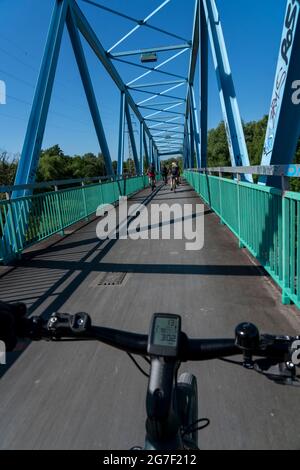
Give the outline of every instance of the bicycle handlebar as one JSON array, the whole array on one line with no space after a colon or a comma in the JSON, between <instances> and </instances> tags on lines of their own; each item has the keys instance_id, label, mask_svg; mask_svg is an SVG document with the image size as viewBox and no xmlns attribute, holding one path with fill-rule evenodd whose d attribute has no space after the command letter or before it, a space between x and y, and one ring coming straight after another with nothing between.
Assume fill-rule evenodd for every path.
<instances>
[{"instance_id":1,"label":"bicycle handlebar","mask_svg":"<svg viewBox=\"0 0 300 470\"><path fill-rule=\"evenodd\" d=\"M23 319L23 335L35 340L42 339L50 339L50 340L71 338L79 340L97 340L116 348L132 354L147 356L148 335L135 333L109 328L98 326L91 326L88 314L82 314L70 315L66 314L53 314L49 321L45 324L39 317L33 317L30 319ZM237 335L235 339L192 339L182 332L180 338L179 347L178 360L183 362L188 361L201 361L244 354L244 357L254 356L277 360L280 362L289 361L291 356L292 348L292 343L300 337L261 335L260 336L257 329L258 340L248 347L243 344L238 344ZM257 327L250 324L243 324L236 328L236 335L239 327L250 325L252 329Z\"/></svg>"}]
</instances>

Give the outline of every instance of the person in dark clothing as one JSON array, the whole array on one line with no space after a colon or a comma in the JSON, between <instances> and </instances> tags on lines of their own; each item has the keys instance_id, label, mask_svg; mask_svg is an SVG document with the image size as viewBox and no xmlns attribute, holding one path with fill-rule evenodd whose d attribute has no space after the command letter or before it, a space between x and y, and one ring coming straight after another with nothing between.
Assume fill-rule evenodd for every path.
<instances>
[{"instance_id":1,"label":"person in dark clothing","mask_svg":"<svg viewBox=\"0 0 300 470\"><path fill-rule=\"evenodd\" d=\"M168 180L168 170L166 166L164 165L162 168L161 173L164 180L164 183L167 184Z\"/></svg>"}]
</instances>

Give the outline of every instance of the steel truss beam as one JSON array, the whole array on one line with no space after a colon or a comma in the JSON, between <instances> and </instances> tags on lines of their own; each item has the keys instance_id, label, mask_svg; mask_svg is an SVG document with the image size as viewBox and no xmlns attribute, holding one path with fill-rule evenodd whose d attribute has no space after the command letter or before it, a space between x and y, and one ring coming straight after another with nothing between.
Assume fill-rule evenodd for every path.
<instances>
[{"instance_id":1,"label":"steel truss beam","mask_svg":"<svg viewBox=\"0 0 300 470\"><path fill-rule=\"evenodd\" d=\"M143 139L145 155L146 161L146 165L149 166L150 159L149 158L148 144L147 143L146 134L144 128L144 124L143 127Z\"/></svg>"},{"instance_id":2,"label":"steel truss beam","mask_svg":"<svg viewBox=\"0 0 300 470\"><path fill-rule=\"evenodd\" d=\"M159 52L163 52L173 50L177 50L186 49L191 47L191 43L186 43L184 44L172 45L168 46L164 46L149 48L130 51L125 51L117 53L111 54L110 53L110 57L114 59L117 58L134 55L140 55L150 53Z\"/></svg>"},{"instance_id":3,"label":"steel truss beam","mask_svg":"<svg viewBox=\"0 0 300 470\"><path fill-rule=\"evenodd\" d=\"M199 167L207 167L207 150L208 128L208 30L205 16L205 12L202 0L200 3L200 20L199 24L200 28L200 42L201 46L200 61L200 163Z\"/></svg>"},{"instance_id":4,"label":"steel truss beam","mask_svg":"<svg viewBox=\"0 0 300 470\"><path fill-rule=\"evenodd\" d=\"M244 135L242 124L231 71L225 44L222 28L218 11L216 5L215 0L200 0L203 4L204 13L205 15L213 58L218 84L221 104L231 158L232 166L249 166L249 158ZM252 177L245 175L245 179L252 183Z\"/></svg>"},{"instance_id":5,"label":"steel truss beam","mask_svg":"<svg viewBox=\"0 0 300 470\"><path fill-rule=\"evenodd\" d=\"M130 21L134 22L138 25L132 30L121 40L109 49L111 50L117 45L121 43L125 39L139 28L139 27L144 26L167 35L183 41L188 42L186 39L173 33L166 31L162 29L149 24L148 21L152 17L161 9L168 3L170 2L170 0L166 0L160 5L144 19L140 20L107 7L101 4L91 0L82 0L85 2L102 9L110 13L114 14Z\"/></svg>"},{"instance_id":6,"label":"steel truss beam","mask_svg":"<svg viewBox=\"0 0 300 470\"><path fill-rule=\"evenodd\" d=\"M119 134L118 155L118 159L117 174L122 176L123 172L124 150L124 131L125 109L125 96L124 92L121 92L120 107L119 129Z\"/></svg>"},{"instance_id":7,"label":"steel truss beam","mask_svg":"<svg viewBox=\"0 0 300 470\"><path fill-rule=\"evenodd\" d=\"M154 71L156 71L167 64L175 59L179 56L186 52L189 49L184 49L164 61L148 71L132 80L128 83L127 84L128 86L131 85L142 78L148 75ZM187 78L183 77L183 81L184 80Z\"/></svg>"},{"instance_id":8,"label":"steel truss beam","mask_svg":"<svg viewBox=\"0 0 300 470\"><path fill-rule=\"evenodd\" d=\"M125 99L125 111L126 119L128 127L129 136L131 144L133 155L135 165L135 169L137 174L140 174L140 168L138 155L136 145L133 129L130 111L126 98Z\"/></svg>"},{"instance_id":9,"label":"steel truss beam","mask_svg":"<svg viewBox=\"0 0 300 470\"><path fill-rule=\"evenodd\" d=\"M148 67L144 65L137 63L117 58L114 58L114 60L124 64L133 66L139 68L141 68L148 71L149 72L146 74L142 75L144 76L147 75L152 72L156 72L165 75L184 80L186 79L186 77L176 74L169 72L164 71L154 67Z\"/></svg>"},{"instance_id":10,"label":"steel truss beam","mask_svg":"<svg viewBox=\"0 0 300 470\"><path fill-rule=\"evenodd\" d=\"M169 101L170 102L166 102L158 103L157 106L165 106L169 105L178 104L183 105L184 103L184 101L183 101L176 103ZM145 106L142 105L138 107L142 109L148 109L150 110L155 109L150 106Z\"/></svg>"},{"instance_id":11,"label":"steel truss beam","mask_svg":"<svg viewBox=\"0 0 300 470\"><path fill-rule=\"evenodd\" d=\"M188 80L174 80L172 81L158 82L135 85L134 87L128 86L129 89L132 89L141 91L143 91L138 89L142 88L150 87L163 86L173 84L183 84ZM155 94L154 92L151 93ZM150 93L149 91L148 93Z\"/></svg>"},{"instance_id":12,"label":"steel truss beam","mask_svg":"<svg viewBox=\"0 0 300 470\"><path fill-rule=\"evenodd\" d=\"M56 1L54 7L46 44L45 50L36 88L22 151L15 180L15 185L34 183L44 134L53 86L63 32L69 3L68 0ZM19 197L28 193L24 190L13 192L12 198Z\"/></svg>"},{"instance_id":13,"label":"steel truss beam","mask_svg":"<svg viewBox=\"0 0 300 470\"><path fill-rule=\"evenodd\" d=\"M144 157L143 148L143 137L144 129L143 131L144 124L142 121L140 124L140 132L139 136L140 144L140 174L143 174L144 170L144 160L143 155Z\"/></svg>"},{"instance_id":14,"label":"steel truss beam","mask_svg":"<svg viewBox=\"0 0 300 470\"><path fill-rule=\"evenodd\" d=\"M171 121L159 120L149 119L145 119L145 121L154 122L160 124L167 124ZM184 126L184 124L178 123L175 124L178 126ZM151 129L155 128L154 127L153 125ZM158 127L157 125L156 127Z\"/></svg>"},{"instance_id":15,"label":"steel truss beam","mask_svg":"<svg viewBox=\"0 0 300 470\"><path fill-rule=\"evenodd\" d=\"M143 122L144 119L132 97L127 88L113 64L106 54L106 52L96 34L86 19L81 10L75 1L76 0L71 0L73 8L76 18L77 25L81 33L84 37L106 70L112 78L119 89L124 92L127 100L128 104L131 108L140 122ZM150 138L152 133L150 133L146 124L145 125L145 131Z\"/></svg>"},{"instance_id":16,"label":"steel truss beam","mask_svg":"<svg viewBox=\"0 0 300 470\"><path fill-rule=\"evenodd\" d=\"M190 87L190 95L189 93L190 101L190 109L191 121L191 125L193 129L193 138L195 145L196 154L197 168L201 168L201 153L200 136L198 120L195 98L194 89L192 85Z\"/></svg>"},{"instance_id":17,"label":"steel truss beam","mask_svg":"<svg viewBox=\"0 0 300 470\"><path fill-rule=\"evenodd\" d=\"M98 107L87 65L83 49L77 28L76 28L74 16L72 9L69 8L67 16L67 24L70 37L77 63L86 95L92 117L100 146L105 162L106 170L107 174L112 175L113 173L112 163L109 148L106 139Z\"/></svg>"},{"instance_id":18,"label":"steel truss beam","mask_svg":"<svg viewBox=\"0 0 300 470\"><path fill-rule=\"evenodd\" d=\"M184 85L184 82L181 82L181 83L174 86L163 91L158 93L144 90L132 88L131 86L132 91L133 90L152 95L154 95L142 101L137 103L138 105L139 106L144 103L149 101L157 97L164 96L164 97L173 98L179 101L181 100L182 101L185 99L180 97L175 97L171 95L167 95L167 93L174 90L183 85Z\"/></svg>"},{"instance_id":19,"label":"steel truss beam","mask_svg":"<svg viewBox=\"0 0 300 470\"><path fill-rule=\"evenodd\" d=\"M179 150L175 152L170 151L172 152L160 153L160 155L159 153L160 157L169 156L178 155L182 155L182 150Z\"/></svg>"},{"instance_id":20,"label":"steel truss beam","mask_svg":"<svg viewBox=\"0 0 300 470\"><path fill-rule=\"evenodd\" d=\"M266 134L261 163L262 166L269 165L288 164L292 163L295 156L300 134L300 93L297 94L295 90L300 87L300 64L299 55L300 33L300 5L299 0L288 0L284 23L275 79ZM259 180L259 184L266 184L277 187L281 187L281 180L280 176L261 176Z\"/></svg>"}]
</instances>

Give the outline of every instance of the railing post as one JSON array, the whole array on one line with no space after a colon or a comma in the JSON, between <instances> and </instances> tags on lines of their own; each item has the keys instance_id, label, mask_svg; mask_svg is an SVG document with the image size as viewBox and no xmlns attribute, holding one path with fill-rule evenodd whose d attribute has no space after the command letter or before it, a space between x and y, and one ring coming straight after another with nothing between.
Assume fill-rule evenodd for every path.
<instances>
[{"instance_id":1,"label":"railing post","mask_svg":"<svg viewBox=\"0 0 300 470\"><path fill-rule=\"evenodd\" d=\"M89 221L88 220L88 214L86 200L85 188L85 184L84 181L81 182L83 202L85 216L85 220Z\"/></svg>"},{"instance_id":2,"label":"railing post","mask_svg":"<svg viewBox=\"0 0 300 470\"><path fill-rule=\"evenodd\" d=\"M223 210L222 193L222 173L223 172L219 171L219 189L220 207L220 221L221 225L224 225L223 216Z\"/></svg>"},{"instance_id":3,"label":"railing post","mask_svg":"<svg viewBox=\"0 0 300 470\"><path fill-rule=\"evenodd\" d=\"M291 304L291 300L287 293L287 289L289 288L290 250L290 216L289 211L288 200L285 196L285 193L288 187L288 179L282 175L281 179L282 183L282 267L283 271L282 290L282 302L285 306Z\"/></svg>"},{"instance_id":4,"label":"railing post","mask_svg":"<svg viewBox=\"0 0 300 470\"><path fill-rule=\"evenodd\" d=\"M64 236L64 231L62 215L61 203L58 192L58 187L59 186L55 185L55 196L56 204L58 215L59 223L61 231L59 232L61 236Z\"/></svg>"},{"instance_id":5,"label":"railing post","mask_svg":"<svg viewBox=\"0 0 300 470\"><path fill-rule=\"evenodd\" d=\"M14 213L11 202L11 197L10 193L6 192L6 198L8 202L8 216L9 214L8 220L10 220L11 224L10 228L8 230L10 231L12 239L13 244L12 245L13 250L12 252L15 256L19 258L20 256L17 240L17 233L15 224Z\"/></svg>"},{"instance_id":6,"label":"railing post","mask_svg":"<svg viewBox=\"0 0 300 470\"><path fill-rule=\"evenodd\" d=\"M239 244L239 248L245 248L245 247L242 241L241 232L241 211L240 194L240 190L241 176L238 172L237 177L237 198L238 212L237 210L238 216L238 226Z\"/></svg>"}]
</instances>

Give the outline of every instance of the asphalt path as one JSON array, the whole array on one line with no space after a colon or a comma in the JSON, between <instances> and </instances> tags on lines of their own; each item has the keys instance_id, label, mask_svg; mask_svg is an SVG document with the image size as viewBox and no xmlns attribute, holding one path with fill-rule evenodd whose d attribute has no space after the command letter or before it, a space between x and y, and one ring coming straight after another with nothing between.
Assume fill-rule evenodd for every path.
<instances>
[{"instance_id":1,"label":"asphalt path","mask_svg":"<svg viewBox=\"0 0 300 470\"><path fill-rule=\"evenodd\" d=\"M183 330L192 337L232 337L236 324L246 320L256 323L262 332L291 334L300 333L299 314L295 308L281 305L280 293L260 267L256 265L245 249L239 249L237 241L228 228L220 224L218 217L205 207L204 219L205 227L204 248L199 251L186 251L185 240L109 240L102 242L96 236L96 219L45 248L39 249L30 257L26 257L0 279L0 299L10 301L25 300L31 313L47 315L55 311L74 313L81 310L90 313L95 324L144 333L148 331L150 319L154 312L167 312L181 314ZM135 445L143 445L145 420L145 399L147 382L124 353L97 342L33 342L29 344L19 344L18 351L9 356L9 367L2 371L0 382L0 449L128 449ZM201 417L210 418L210 425L200 433L200 449L300 449L300 388L277 385L252 371L216 360L203 363L183 364L181 370L193 372L198 377L199 409ZM130 204L145 203L149 206L155 203L201 204L200 199L189 186L182 185L175 194L163 186L152 198L147 188L130 199ZM120 285L100 285L107 273L115 279L123 279Z\"/></svg>"}]
</instances>

